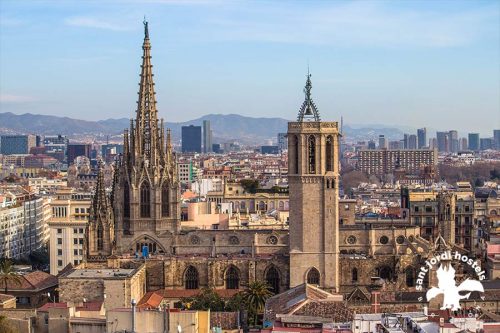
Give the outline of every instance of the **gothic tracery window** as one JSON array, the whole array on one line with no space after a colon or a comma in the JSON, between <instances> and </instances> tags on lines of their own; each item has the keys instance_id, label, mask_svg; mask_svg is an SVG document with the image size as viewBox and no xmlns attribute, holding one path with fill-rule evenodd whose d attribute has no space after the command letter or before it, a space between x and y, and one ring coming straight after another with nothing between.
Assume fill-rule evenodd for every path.
<instances>
[{"instance_id":1,"label":"gothic tracery window","mask_svg":"<svg viewBox=\"0 0 500 333\"><path fill-rule=\"evenodd\" d=\"M170 206L169 191L168 184L164 183L162 187L162 209L162 217L166 217L170 215Z\"/></svg>"},{"instance_id":2,"label":"gothic tracery window","mask_svg":"<svg viewBox=\"0 0 500 333\"><path fill-rule=\"evenodd\" d=\"M196 268L192 266L189 266L185 273L185 289L198 289L199 285L199 281L198 272Z\"/></svg>"},{"instance_id":3,"label":"gothic tracery window","mask_svg":"<svg viewBox=\"0 0 500 333\"><path fill-rule=\"evenodd\" d=\"M123 208L125 217L130 217L130 190L128 182L125 182L124 187L124 198L123 202L124 206Z\"/></svg>"},{"instance_id":4,"label":"gothic tracery window","mask_svg":"<svg viewBox=\"0 0 500 333\"><path fill-rule=\"evenodd\" d=\"M97 249L98 251L102 251L103 249L103 228L102 224L99 224L97 228Z\"/></svg>"},{"instance_id":5,"label":"gothic tracery window","mask_svg":"<svg viewBox=\"0 0 500 333\"><path fill-rule=\"evenodd\" d=\"M312 134L308 139L308 173L313 174L317 173L316 172L316 140L315 138Z\"/></svg>"},{"instance_id":6,"label":"gothic tracery window","mask_svg":"<svg viewBox=\"0 0 500 333\"><path fill-rule=\"evenodd\" d=\"M319 285L320 283L320 275L319 271L315 268L314 267L310 269L307 275L307 283L310 284Z\"/></svg>"},{"instance_id":7,"label":"gothic tracery window","mask_svg":"<svg viewBox=\"0 0 500 333\"><path fill-rule=\"evenodd\" d=\"M269 286L270 290L275 294L279 294L280 281L280 277L278 272L276 268L274 267L270 267L272 268L269 268L266 274L266 281Z\"/></svg>"},{"instance_id":8,"label":"gothic tracery window","mask_svg":"<svg viewBox=\"0 0 500 333\"><path fill-rule=\"evenodd\" d=\"M326 171L333 171L333 138L332 136L328 136L326 139Z\"/></svg>"},{"instance_id":9,"label":"gothic tracery window","mask_svg":"<svg viewBox=\"0 0 500 333\"><path fill-rule=\"evenodd\" d=\"M143 218L147 217L146 218L151 216L150 195L150 187L148 182L144 181L141 186L140 189L140 217Z\"/></svg>"},{"instance_id":10,"label":"gothic tracery window","mask_svg":"<svg viewBox=\"0 0 500 333\"><path fill-rule=\"evenodd\" d=\"M226 285L226 289L239 289L239 274L237 270L234 266L231 266L227 269L225 279Z\"/></svg>"}]
</instances>

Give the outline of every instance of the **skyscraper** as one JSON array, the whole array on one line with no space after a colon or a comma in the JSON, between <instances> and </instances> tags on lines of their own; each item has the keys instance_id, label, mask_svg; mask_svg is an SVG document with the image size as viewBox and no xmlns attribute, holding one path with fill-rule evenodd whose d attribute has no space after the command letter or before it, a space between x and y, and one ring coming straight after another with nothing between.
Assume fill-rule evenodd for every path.
<instances>
[{"instance_id":1,"label":"skyscraper","mask_svg":"<svg viewBox=\"0 0 500 333\"><path fill-rule=\"evenodd\" d=\"M409 149L409 135L405 133L403 139L403 149Z\"/></svg>"},{"instance_id":2,"label":"skyscraper","mask_svg":"<svg viewBox=\"0 0 500 333\"><path fill-rule=\"evenodd\" d=\"M287 139L287 134L285 133L278 133L278 138L277 136L278 144L278 148L280 152L287 150L288 146Z\"/></svg>"},{"instance_id":3,"label":"skyscraper","mask_svg":"<svg viewBox=\"0 0 500 333\"><path fill-rule=\"evenodd\" d=\"M191 126L182 126L182 152L195 152L200 153L202 152L201 145L201 134L202 128L199 126L189 125Z\"/></svg>"},{"instance_id":4,"label":"skyscraper","mask_svg":"<svg viewBox=\"0 0 500 333\"><path fill-rule=\"evenodd\" d=\"M480 140L479 133L469 133L468 136L468 148L469 150L478 151L480 147Z\"/></svg>"},{"instance_id":5,"label":"skyscraper","mask_svg":"<svg viewBox=\"0 0 500 333\"><path fill-rule=\"evenodd\" d=\"M408 136L408 148L406 149L417 149L417 136L413 134Z\"/></svg>"},{"instance_id":6,"label":"skyscraper","mask_svg":"<svg viewBox=\"0 0 500 333\"><path fill-rule=\"evenodd\" d=\"M212 152L212 132L209 120L204 120L203 123L203 152L206 153Z\"/></svg>"},{"instance_id":7,"label":"skyscraper","mask_svg":"<svg viewBox=\"0 0 500 333\"><path fill-rule=\"evenodd\" d=\"M379 135L379 149L385 149L383 148L387 149L388 147L388 142L384 135Z\"/></svg>"},{"instance_id":8,"label":"skyscraper","mask_svg":"<svg viewBox=\"0 0 500 333\"><path fill-rule=\"evenodd\" d=\"M421 149L427 145L427 139L426 132L426 128L422 128L417 130L417 145L418 149Z\"/></svg>"},{"instance_id":9,"label":"skyscraper","mask_svg":"<svg viewBox=\"0 0 500 333\"><path fill-rule=\"evenodd\" d=\"M91 148L91 144L68 144L67 149L67 161L68 165L73 164L75 159L80 156L84 156L90 159Z\"/></svg>"},{"instance_id":10,"label":"skyscraper","mask_svg":"<svg viewBox=\"0 0 500 333\"><path fill-rule=\"evenodd\" d=\"M455 130L450 130L449 133L449 150L447 151L454 153L458 152L459 148L458 136L458 132Z\"/></svg>"},{"instance_id":11,"label":"skyscraper","mask_svg":"<svg viewBox=\"0 0 500 333\"><path fill-rule=\"evenodd\" d=\"M500 129L498 129L493 131L494 133L494 146L496 150L500 150Z\"/></svg>"},{"instance_id":12,"label":"skyscraper","mask_svg":"<svg viewBox=\"0 0 500 333\"><path fill-rule=\"evenodd\" d=\"M437 144L438 152L449 152L449 132L438 132L436 133L437 139Z\"/></svg>"}]
</instances>

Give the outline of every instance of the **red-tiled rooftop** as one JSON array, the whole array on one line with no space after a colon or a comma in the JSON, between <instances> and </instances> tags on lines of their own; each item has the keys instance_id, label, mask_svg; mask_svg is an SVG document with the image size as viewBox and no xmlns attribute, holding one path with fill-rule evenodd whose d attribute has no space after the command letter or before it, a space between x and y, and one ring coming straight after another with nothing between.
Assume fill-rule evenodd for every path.
<instances>
[{"instance_id":1,"label":"red-tiled rooftop","mask_svg":"<svg viewBox=\"0 0 500 333\"><path fill-rule=\"evenodd\" d=\"M180 299L184 298L193 297L197 295L201 292L201 289L188 289L176 290L162 289L164 290L159 290L147 292L141 299L138 303L137 308L156 308L160 305L162 300L166 298L169 299ZM241 290L237 289L213 289L220 297L225 298L230 298L236 294Z\"/></svg>"},{"instance_id":2,"label":"red-tiled rooftop","mask_svg":"<svg viewBox=\"0 0 500 333\"><path fill-rule=\"evenodd\" d=\"M66 302L62 302L52 303L49 302L42 306L43 307L38 308L38 311L46 312L51 308L67 308L67 304Z\"/></svg>"},{"instance_id":3,"label":"red-tiled rooftop","mask_svg":"<svg viewBox=\"0 0 500 333\"><path fill-rule=\"evenodd\" d=\"M76 310L79 311L100 311L102 307L103 302L97 301L93 302L86 302L81 306L76 307Z\"/></svg>"},{"instance_id":4,"label":"red-tiled rooftop","mask_svg":"<svg viewBox=\"0 0 500 333\"><path fill-rule=\"evenodd\" d=\"M20 284L16 283L15 281L9 280L7 284L8 290L42 290L50 287L57 286L58 282L57 277L41 271L35 271L24 275L19 275L20 280Z\"/></svg>"}]
</instances>

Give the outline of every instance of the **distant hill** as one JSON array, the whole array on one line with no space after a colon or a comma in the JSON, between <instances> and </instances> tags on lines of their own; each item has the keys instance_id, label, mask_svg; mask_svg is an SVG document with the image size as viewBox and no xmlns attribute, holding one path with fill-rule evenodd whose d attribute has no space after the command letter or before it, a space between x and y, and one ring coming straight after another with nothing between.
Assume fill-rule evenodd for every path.
<instances>
[{"instance_id":1,"label":"distant hill","mask_svg":"<svg viewBox=\"0 0 500 333\"><path fill-rule=\"evenodd\" d=\"M28 114L17 115L12 113L0 113L0 134L35 134L50 135L61 134L76 137L84 135L92 135L100 137L108 135L112 136L121 135L124 129L130 127L130 120L126 118L89 121L55 116ZM182 126L191 125L202 125L204 120L210 120L215 142L236 140L244 144L265 144L271 139L276 139L277 133L286 132L288 120L280 118L259 118L249 117L233 114L226 115L218 114L210 114L193 120L177 123L166 123L166 127L172 129L173 140L180 140ZM344 135L352 139L365 140L369 138L375 138L380 134L384 134L390 139L402 139L403 132L396 128L385 128L378 126L374 128L368 126L364 127L357 127L344 125Z\"/></svg>"}]
</instances>

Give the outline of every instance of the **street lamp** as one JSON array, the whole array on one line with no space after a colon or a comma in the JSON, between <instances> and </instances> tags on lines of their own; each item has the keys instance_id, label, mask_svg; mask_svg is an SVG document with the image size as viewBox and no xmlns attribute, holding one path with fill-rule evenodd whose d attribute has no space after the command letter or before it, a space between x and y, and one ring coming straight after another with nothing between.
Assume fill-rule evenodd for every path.
<instances>
[{"instance_id":1,"label":"street lamp","mask_svg":"<svg viewBox=\"0 0 500 333\"><path fill-rule=\"evenodd\" d=\"M135 329L135 325L136 305L137 304L135 299L133 299L131 300L132 312L132 332L130 333L136 333Z\"/></svg>"}]
</instances>

